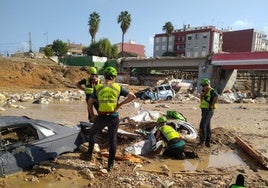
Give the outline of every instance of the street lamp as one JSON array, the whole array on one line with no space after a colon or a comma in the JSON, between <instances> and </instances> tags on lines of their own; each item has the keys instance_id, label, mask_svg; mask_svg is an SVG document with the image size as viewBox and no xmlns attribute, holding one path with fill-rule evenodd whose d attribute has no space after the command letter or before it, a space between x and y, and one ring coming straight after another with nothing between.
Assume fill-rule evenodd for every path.
<instances>
[{"instance_id":1,"label":"street lamp","mask_svg":"<svg viewBox=\"0 0 268 188\"><path fill-rule=\"evenodd\" d=\"M46 36L46 47L48 44L48 32L46 32L42 34Z\"/></svg>"}]
</instances>

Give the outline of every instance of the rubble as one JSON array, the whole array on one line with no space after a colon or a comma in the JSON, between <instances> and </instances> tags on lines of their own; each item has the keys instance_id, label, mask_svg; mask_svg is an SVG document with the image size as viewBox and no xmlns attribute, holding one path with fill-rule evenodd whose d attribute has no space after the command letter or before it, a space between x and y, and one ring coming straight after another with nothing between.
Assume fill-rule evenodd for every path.
<instances>
[{"instance_id":1,"label":"rubble","mask_svg":"<svg viewBox=\"0 0 268 188\"><path fill-rule=\"evenodd\" d=\"M29 186L33 186L34 181L38 180L36 186L41 185L42 181L49 182L52 187L54 182L62 183L67 182L72 186L81 181L81 177L85 177L82 171L85 171L89 176L83 187L123 187L159 187L160 181L165 182L163 186L175 182L170 187L228 187L235 179L237 173L243 173L246 177L246 185L249 187L268 187L267 175L267 171L263 172L261 168L254 163L243 166L237 166L221 168L216 168L210 167L204 170L188 171L182 170L175 173L163 173L162 169L151 171L146 171L142 169L147 165L160 160L165 166L167 161L157 155L146 158L131 155L127 155L123 152L124 148L133 142L132 139L121 137L118 140L118 151L115 169L106 174L104 168L107 164L107 150L102 149L107 145L107 141L102 134L103 139L99 146L99 150L94 155L94 161L90 162L82 160L80 158L81 151L62 155L55 161L49 162L56 170L48 174L37 177L32 174L18 174L12 179L1 179L0 186L13 187L12 182L29 180ZM41 100L48 101L47 105L54 103L62 103L72 101L78 101L82 103L84 100L84 93L73 88L74 83L88 74L78 69L73 71L68 71L61 68L54 69L48 66L41 69L34 68L42 76L43 80L37 77L33 67L25 63L18 65L12 63L0 68L1 75L0 106L0 112L7 114L15 108L14 105L23 106L27 102L40 101L36 105L42 105ZM220 149L224 147L236 150L238 147L232 134L243 137L243 139L250 141L257 140L253 146L255 150L262 151L262 154L267 154L266 146L258 148L260 143L265 144L267 128L267 120L266 116L267 108L267 97L253 98L241 91L241 93L225 93L221 95L219 103L226 104L226 106L220 106L215 113L213 125L213 144L215 148L209 150L205 148L199 150L200 153L206 153L217 154ZM198 104L199 102L198 93L189 94L182 92L178 92L172 101L161 101L141 100L137 99L130 108L132 111L124 110L120 112L124 116L129 113L134 111L136 112L145 110L150 111L156 110L160 113L176 106L177 110L189 111L187 117L197 128L199 117ZM122 127L127 130L141 129L154 126L154 122L148 123L144 122ZM142 86L135 87L131 86L126 86L132 91L135 91ZM2 107L8 102L12 105L9 107ZM24 113L28 109L16 109ZM242 158L243 161L248 161L248 158ZM85 109L79 109L80 114ZM60 78L66 79L59 82ZM126 120L125 124L131 123ZM62 118L68 117L68 114ZM69 170L70 174L66 175Z\"/></svg>"}]
</instances>

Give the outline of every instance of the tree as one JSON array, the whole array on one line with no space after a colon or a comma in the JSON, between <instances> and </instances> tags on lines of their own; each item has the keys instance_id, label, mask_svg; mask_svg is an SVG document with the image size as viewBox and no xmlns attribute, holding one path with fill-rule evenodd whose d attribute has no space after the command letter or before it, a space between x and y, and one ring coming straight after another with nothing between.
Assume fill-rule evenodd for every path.
<instances>
[{"instance_id":1,"label":"tree","mask_svg":"<svg viewBox=\"0 0 268 188\"><path fill-rule=\"evenodd\" d=\"M111 58L115 58L114 59L118 58L118 46L117 45L113 45L112 47Z\"/></svg>"},{"instance_id":2,"label":"tree","mask_svg":"<svg viewBox=\"0 0 268 188\"><path fill-rule=\"evenodd\" d=\"M56 56L57 55L58 57L62 57L66 55L68 51L67 43L65 43L62 41L58 39L56 40L54 40L52 46L52 48Z\"/></svg>"},{"instance_id":3,"label":"tree","mask_svg":"<svg viewBox=\"0 0 268 188\"><path fill-rule=\"evenodd\" d=\"M44 48L44 54L48 57L50 57L54 55L54 51L53 51L52 47L48 46Z\"/></svg>"},{"instance_id":4,"label":"tree","mask_svg":"<svg viewBox=\"0 0 268 188\"><path fill-rule=\"evenodd\" d=\"M118 50L117 46L115 45L111 45L110 41L106 38L102 39L101 38L98 42L92 43L89 47L85 49L86 54L89 56L94 56L92 55L103 57L107 57L109 59L113 58L117 58Z\"/></svg>"},{"instance_id":5,"label":"tree","mask_svg":"<svg viewBox=\"0 0 268 188\"><path fill-rule=\"evenodd\" d=\"M129 27L130 27L131 23L131 15L127 12L129 11L122 11L118 17L118 21L117 19L118 24L122 24L120 25L122 32L122 41L121 45L122 47L122 51L121 53L123 57L124 49L124 36Z\"/></svg>"},{"instance_id":6,"label":"tree","mask_svg":"<svg viewBox=\"0 0 268 188\"><path fill-rule=\"evenodd\" d=\"M174 27L172 23L170 22L166 22L162 29L164 31L165 31L168 37L167 40L167 53L169 50L168 48L169 44L169 38L172 34L174 30Z\"/></svg>"},{"instance_id":7,"label":"tree","mask_svg":"<svg viewBox=\"0 0 268 188\"><path fill-rule=\"evenodd\" d=\"M90 14L89 20L88 22L89 28L89 32L91 36L91 43L94 43L95 41L95 36L99 28L100 21L101 21L100 17L98 13L94 11L94 12Z\"/></svg>"}]
</instances>

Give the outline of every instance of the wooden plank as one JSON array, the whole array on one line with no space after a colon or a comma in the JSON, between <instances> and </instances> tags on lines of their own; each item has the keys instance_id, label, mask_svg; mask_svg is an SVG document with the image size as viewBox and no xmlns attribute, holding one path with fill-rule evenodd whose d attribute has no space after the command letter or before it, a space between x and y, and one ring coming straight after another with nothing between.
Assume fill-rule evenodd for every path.
<instances>
[{"instance_id":1,"label":"wooden plank","mask_svg":"<svg viewBox=\"0 0 268 188\"><path fill-rule=\"evenodd\" d=\"M253 158L266 168L268 169L268 163L265 157L260 153L253 148L243 140L240 137L236 136L235 137L236 142L243 150L244 151Z\"/></svg>"}]
</instances>

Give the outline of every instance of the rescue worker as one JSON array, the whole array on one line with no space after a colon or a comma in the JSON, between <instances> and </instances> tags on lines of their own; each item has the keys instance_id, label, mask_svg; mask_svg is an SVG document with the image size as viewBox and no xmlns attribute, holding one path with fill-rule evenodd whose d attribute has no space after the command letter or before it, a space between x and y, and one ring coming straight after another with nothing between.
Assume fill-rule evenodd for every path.
<instances>
[{"instance_id":1,"label":"rescue worker","mask_svg":"<svg viewBox=\"0 0 268 188\"><path fill-rule=\"evenodd\" d=\"M200 101L201 115L201 119L199 127L199 144L197 145L203 146L204 142L206 147L210 147L211 137L211 119L214 113L214 109L216 109L216 104L218 99L218 95L216 91L212 88L210 84L210 80L208 78L204 78L201 82L202 90L200 94Z\"/></svg>"},{"instance_id":2,"label":"rescue worker","mask_svg":"<svg viewBox=\"0 0 268 188\"><path fill-rule=\"evenodd\" d=\"M170 125L168 125L166 124L167 120L166 117L162 116L157 119L157 122L159 125L158 129L155 136L157 141L158 140L161 138L167 146L163 153L164 156L172 157L177 159L181 159L181 160L185 159L185 155L184 150L185 142L181 137L179 133Z\"/></svg>"},{"instance_id":3,"label":"rescue worker","mask_svg":"<svg viewBox=\"0 0 268 188\"><path fill-rule=\"evenodd\" d=\"M116 153L117 145L117 134L119 123L119 118L118 109L123 105L133 101L136 97L134 93L130 92L115 82L117 75L117 70L113 67L107 67L104 71L105 83L96 85L93 93L90 98L88 102L88 111L90 114L94 123L89 132L88 160L91 160L95 142L95 135L101 131L107 126L108 128L109 147L108 168L109 172L113 167ZM93 109L93 104L97 101L99 105L97 111L98 115L95 115ZM120 96L125 96L125 100L119 101Z\"/></svg>"},{"instance_id":4,"label":"rescue worker","mask_svg":"<svg viewBox=\"0 0 268 188\"><path fill-rule=\"evenodd\" d=\"M245 188L244 181L244 176L242 174L238 174L236 180L235 184L230 185L229 188Z\"/></svg>"},{"instance_id":5,"label":"rescue worker","mask_svg":"<svg viewBox=\"0 0 268 188\"><path fill-rule=\"evenodd\" d=\"M97 69L94 67L89 67L88 69L89 77L83 79L78 82L77 81L76 87L81 90L85 92L86 96L86 102L88 105L88 101L90 97L93 92L93 88L98 84L101 83L99 77L98 79ZM98 104L96 101L94 104L95 109L97 110L98 108ZM91 114L88 114L88 118L89 122L91 118L90 115ZM87 107L88 109L88 106Z\"/></svg>"}]
</instances>

